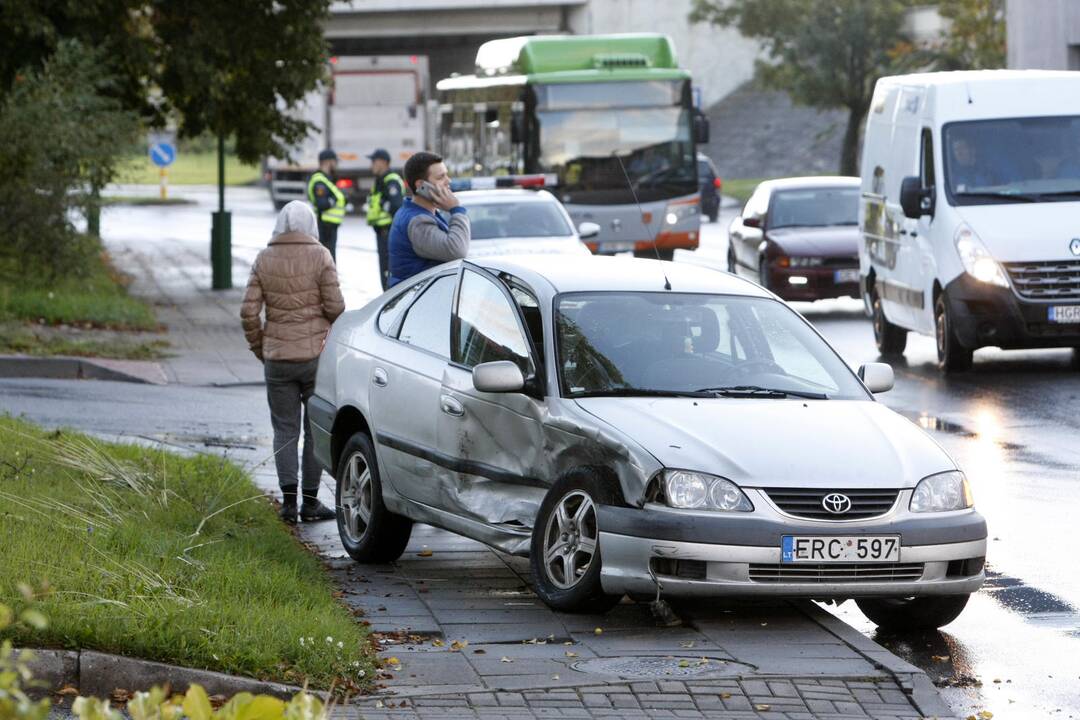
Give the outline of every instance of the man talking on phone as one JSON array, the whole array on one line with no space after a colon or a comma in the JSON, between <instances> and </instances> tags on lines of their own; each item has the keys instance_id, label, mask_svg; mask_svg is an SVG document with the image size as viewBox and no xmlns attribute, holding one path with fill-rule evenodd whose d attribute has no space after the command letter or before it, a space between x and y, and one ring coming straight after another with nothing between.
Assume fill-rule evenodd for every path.
<instances>
[{"instance_id":1,"label":"man talking on phone","mask_svg":"<svg viewBox=\"0 0 1080 720\"><path fill-rule=\"evenodd\" d=\"M444 262L464 258L468 252L471 230L467 213L450 189L450 180L447 168L440 155L428 152L418 152L409 158L404 167L405 182L412 196L405 199L401 207L394 216L389 236L389 287ZM438 210L449 213L447 221Z\"/></svg>"}]
</instances>

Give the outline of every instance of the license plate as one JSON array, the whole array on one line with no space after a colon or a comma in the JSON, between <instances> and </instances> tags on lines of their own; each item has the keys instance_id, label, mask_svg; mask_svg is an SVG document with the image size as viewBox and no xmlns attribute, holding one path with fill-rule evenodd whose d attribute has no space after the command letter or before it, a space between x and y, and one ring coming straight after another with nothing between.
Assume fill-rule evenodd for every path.
<instances>
[{"instance_id":1,"label":"license plate","mask_svg":"<svg viewBox=\"0 0 1080 720\"><path fill-rule=\"evenodd\" d=\"M859 269L841 269L834 271L834 282L838 284L847 283L858 282L859 278Z\"/></svg>"},{"instance_id":2,"label":"license plate","mask_svg":"<svg viewBox=\"0 0 1080 720\"><path fill-rule=\"evenodd\" d=\"M603 253L611 253L628 251L632 251L634 248L634 242L600 242L598 248L598 252Z\"/></svg>"},{"instance_id":3,"label":"license plate","mask_svg":"<svg viewBox=\"0 0 1080 720\"><path fill-rule=\"evenodd\" d=\"M1048 319L1050 323L1060 323L1075 324L1080 323L1080 305L1073 305L1071 306L1052 306L1048 308Z\"/></svg>"},{"instance_id":4,"label":"license plate","mask_svg":"<svg viewBox=\"0 0 1080 720\"><path fill-rule=\"evenodd\" d=\"M900 536L782 536L782 563L873 562L898 562L900 557Z\"/></svg>"}]
</instances>

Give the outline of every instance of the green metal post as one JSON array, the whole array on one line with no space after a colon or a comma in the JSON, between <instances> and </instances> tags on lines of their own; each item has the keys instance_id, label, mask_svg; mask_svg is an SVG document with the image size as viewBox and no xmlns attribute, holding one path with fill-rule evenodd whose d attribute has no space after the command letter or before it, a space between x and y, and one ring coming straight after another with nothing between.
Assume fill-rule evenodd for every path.
<instances>
[{"instance_id":1,"label":"green metal post","mask_svg":"<svg viewBox=\"0 0 1080 720\"><path fill-rule=\"evenodd\" d=\"M212 288L215 290L232 289L231 228L231 213L225 211L224 195L225 181L225 158L224 135L219 133L218 142L218 172L219 194L219 209L212 214L211 258L212 266Z\"/></svg>"}]
</instances>

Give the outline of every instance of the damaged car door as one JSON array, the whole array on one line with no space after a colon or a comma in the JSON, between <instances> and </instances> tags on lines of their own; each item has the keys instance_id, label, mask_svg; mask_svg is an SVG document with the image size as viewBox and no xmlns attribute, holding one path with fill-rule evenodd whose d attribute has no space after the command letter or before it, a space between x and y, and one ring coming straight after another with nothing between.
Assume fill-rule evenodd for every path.
<instances>
[{"instance_id":1,"label":"damaged car door","mask_svg":"<svg viewBox=\"0 0 1080 720\"><path fill-rule=\"evenodd\" d=\"M452 324L451 362L447 365L443 377L436 431L441 453L451 460L454 472L445 476L440 507L463 517L496 526L512 535L520 533L527 548L528 532L548 484L542 476L544 447L542 381L537 378L538 363L533 355L528 333L508 289L494 276L466 262L461 279L457 308ZM507 360L517 365L526 381L524 388L516 392L482 392L474 386L472 369L479 364Z\"/></svg>"}]
</instances>

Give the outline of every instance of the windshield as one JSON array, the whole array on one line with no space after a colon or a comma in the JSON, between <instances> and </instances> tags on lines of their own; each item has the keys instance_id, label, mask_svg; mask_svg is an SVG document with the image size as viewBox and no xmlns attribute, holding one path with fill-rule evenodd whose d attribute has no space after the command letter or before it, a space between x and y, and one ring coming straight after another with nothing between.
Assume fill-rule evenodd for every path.
<instances>
[{"instance_id":1,"label":"windshield","mask_svg":"<svg viewBox=\"0 0 1080 720\"><path fill-rule=\"evenodd\" d=\"M598 395L715 392L722 388L755 388L844 399L866 400L868 395L844 363L796 313L779 301L767 298L703 294L628 292L564 293L556 301L557 348L563 393L568 397ZM762 392L754 397L768 398L776 395Z\"/></svg>"},{"instance_id":2,"label":"windshield","mask_svg":"<svg viewBox=\"0 0 1080 720\"><path fill-rule=\"evenodd\" d=\"M771 208L768 213L768 227L772 229L791 227L847 225L857 225L860 192L858 188L839 188L838 187L780 191L774 194Z\"/></svg>"},{"instance_id":3,"label":"windshield","mask_svg":"<svg viewBox=\"0 0 1080 720\"><path fill-rule=\"evenodd\" d=\"M692 142L690 109L683 97L684 81L648 81L537 86L537 171L557 173L564 202L611 204L632 202L627 175L640 201L646 202L693 194L697 189L696 153Z\"/></svg>"},{"instance_id":4,"label":"windshield","mask_svg":"<svg viewBox=\"0 0 1080 720\"><path fill-rule=\"evenodd\" d=\"M525 237L564 237L572 235L573 231L567 221L560 207L553 200L547 203L534 201L513 203L476 204L466 203L470 220L472 240L483 240Z\"/></svg>"},{"instance_id":5,"label":"windshield","mask_svg":"<svg viewBox=\"0 0 1080 720\"><path fill-rule=\"evenodd\" d=\"M1018 118L951 123L943 128L944 157L947 193L951 204L960 205L1063 200L1076 200L1080 193L1080 117Z\"/></svg>"}]
</instances>

